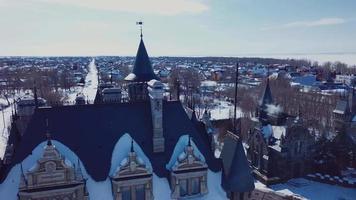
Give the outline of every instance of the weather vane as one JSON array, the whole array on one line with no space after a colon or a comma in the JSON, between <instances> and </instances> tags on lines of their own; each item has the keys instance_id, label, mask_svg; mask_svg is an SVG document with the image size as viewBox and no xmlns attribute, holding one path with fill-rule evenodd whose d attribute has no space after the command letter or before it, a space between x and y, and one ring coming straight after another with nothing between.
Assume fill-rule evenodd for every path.
<instances>
[{"instance_id":1,"label":"weather vane","mask_svg":"<svg viewBox=\"0 0 356 200\"><path fill-rule=\"evenodd\" d=\"M143 27L143 23L141 19L140 21L136 22L136 25L140 26L140 34L141 32L140 36L142 39L143 36L142 31Z\"/></svg>"}]
</instances>

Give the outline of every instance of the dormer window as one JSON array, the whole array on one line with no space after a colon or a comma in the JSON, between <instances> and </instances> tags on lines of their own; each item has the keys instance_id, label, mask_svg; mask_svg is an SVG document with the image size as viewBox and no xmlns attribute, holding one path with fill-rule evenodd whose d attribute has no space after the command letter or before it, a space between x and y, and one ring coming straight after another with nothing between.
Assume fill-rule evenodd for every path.
<instances>
[{"instance_id":1,"label":"dormer window","mask_svg":"<svg viewBox=\"0 0 356 200\"><path fill-rule=\"evenodd\" d=\"M69 199L88 200L88 194L85 187L85 180L82 175L78 158L78 165L76 166L62 156L49 139L46 145L42 156L30 170L26 171L21 167L21 175L20 186L18 195L19 199Z\"/></svg>"},{"instance_id":2,"label":"dormer window","mask_svg":"<svg viewBox=\"0 0 356 200\"><path fill-rule=\"evenodd\" d=\"M113 193L114 199L119 200L117 199L124 200L149 200L153 199L152 188L152 173L146 166L143 160L139 157L137 155L132 146L131 150L129 153L128 157L124 159L121 163L119 168L114 177L112 177L112 181Z\"/></svg>"},{"instance_id":3,"label":"dormer window","mask_svg":"<svg viewBox=\"0 0 356 200\"><path fill-rule=\"evenodd\" d=\"M203 159L194 151L197 151L192 145L190 141L182 153L177 157L174 165L171 169L171 187L172 191L171 198L176 199L189 198L203 195L208 193L207 184L207 166Z\"/></svg>"}]
</instances>

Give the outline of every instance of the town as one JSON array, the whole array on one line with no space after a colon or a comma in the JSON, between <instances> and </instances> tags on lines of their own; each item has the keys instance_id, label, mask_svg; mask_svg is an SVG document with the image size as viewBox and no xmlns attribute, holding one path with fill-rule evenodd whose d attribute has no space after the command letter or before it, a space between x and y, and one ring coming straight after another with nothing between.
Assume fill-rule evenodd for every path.
<instances>
[{"instance_id":1,"label":"town","mask_svg":"<svg viewBox=\"0 0 356 200\"><path fill-rule=\"evenodd\" d=\"M170 199L193 198L220 199L343 199L347 200L356 198L356 83L356 67L339 62L318 63L306 60L233 57L148 57L142 34L136 57L103 56L93 57L0 57L0 100L2 116L0 146L0 196L9 199Z\"/></svg>"}]
</instances>

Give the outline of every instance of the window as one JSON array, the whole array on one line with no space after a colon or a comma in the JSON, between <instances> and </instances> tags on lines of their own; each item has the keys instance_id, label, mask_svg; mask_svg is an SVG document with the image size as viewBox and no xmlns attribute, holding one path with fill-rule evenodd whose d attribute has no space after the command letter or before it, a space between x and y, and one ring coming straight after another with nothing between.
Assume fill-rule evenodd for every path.
<instances>
[{"instance_id":1,"label":"window","mask_svg":"<svg viewBox=\"0 0 356 200\"><path fill-rule=\"evenodd\" d=\"M145 199L145 189L144 185L137 185L136 188L136 192L135 190L136 194L136 199L143 200Z\"/></svg>"},{"instance_id":2,"label":"window","mask_svg":"<svg viewBox=\"0 0 356 200\"><path fill-rule=\"evenodd\" d=\"M191 194L194 195L199 194L200 192L200 182L199 178L192 178L191 181Z\"/></svg>"},{"instance_id":3,"label":"window","mask_svg":"<svg viewBox=\"0 0 356 200\"><path fill-rule=\"evenodd\" d=\"M122 200L131 200L131 192L130 187L122 187L121 191L122 189Z\"/></svg>"},{"instance_id":4,"label":"window","mask_svg":"<svg viewBox=\"0 0 356 200\"><path fill-rule=\"evenodd\" d=\"M187 179L181 179L180 181L179 179L180 191L180 195L181 197L189 195L188 194L188 183Z\"/></svg>"}]
</instances>

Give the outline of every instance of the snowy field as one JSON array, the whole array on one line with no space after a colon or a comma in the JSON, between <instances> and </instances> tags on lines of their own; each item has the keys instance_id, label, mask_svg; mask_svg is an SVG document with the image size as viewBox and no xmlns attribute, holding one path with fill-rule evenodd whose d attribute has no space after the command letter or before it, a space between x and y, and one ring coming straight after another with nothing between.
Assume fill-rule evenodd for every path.
<instances>
[{"instance_id":1,"label":"snowy field","mask_svg":"<svg viewBox=\"0 0 356 200\"><path fill-rule=\"evenodd\" d=\"M255 188L266 189L271 189L277 192L282 193L288 195L294 195L303 197L307 199L314 200L356 200L356 189L352 188L348 188L342 187L335 185L331 185L317 182L309 180L302 178L297 179L292 179L285 183L273 185L267 188L265 185L257 181L255 183Z\"/></svg>"}]
</instances>

